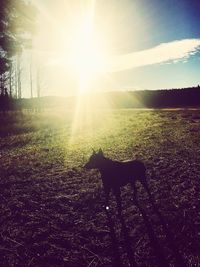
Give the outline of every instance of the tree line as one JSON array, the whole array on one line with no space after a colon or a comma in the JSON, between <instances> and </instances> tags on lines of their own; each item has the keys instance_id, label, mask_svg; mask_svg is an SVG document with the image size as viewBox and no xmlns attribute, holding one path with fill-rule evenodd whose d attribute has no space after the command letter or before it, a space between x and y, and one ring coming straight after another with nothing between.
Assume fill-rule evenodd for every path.
<instances>
[{"instance_id":1,"label":"tree line","mask_svg":"<svg viewBox=\"0 0 200 267\"><path fill-rule=\"evenodd\" d=\"M151 90L146 90L131 92L126 93L121 101L118 98L118 106L120 106L128 108L139 107L139 108L143 107L150 108L165 108L170 107L174 108L183 107L200 107L200 87L199 85L195 87L183 88L179 89Z\"/></svg>"},{"instance_id":2,"label":"tree line","mask_svg":"<svg viewBox=\"0 0 200 267\"><path fill-rule=\"evenodd\" d=\"M200 85L195 87L185 88L180 89L154 90L128 91L119 91L99 93L86 95L81 97L84 104L85 103L93 103L96 108L120 108L124 109L129 108L175 108L196 107L200 107ZM69 109L73 109L76 105L76 96L72 97L62 97L48 96L46 97L35 98L25 99L15 99L15 106L22 109L33 109L37 110L41 108L50 108L61 107Z\"/></svg>"},{"instance_id":3,"label":"tree line","mask_svg":"<svg viewBox=\"0 0 200 267\"><path fill-rule=\"evenodd\" d=\"M13 98L22 98L21 83L21 58L22 52L26 49L32 49L32 37L36 30L36 26L35 22L36 20L37 12L36 8L32 5L30 1L20 0L1 0L0 3L0 110L6 110L12 108L14 103Z\"/></svg>"}]
</instances>

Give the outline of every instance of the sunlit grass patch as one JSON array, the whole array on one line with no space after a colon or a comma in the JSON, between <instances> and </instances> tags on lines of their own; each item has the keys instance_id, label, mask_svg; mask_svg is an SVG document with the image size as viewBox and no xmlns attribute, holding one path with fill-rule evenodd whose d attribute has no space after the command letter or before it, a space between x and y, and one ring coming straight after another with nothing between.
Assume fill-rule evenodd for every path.
<instances>
[{"instance_id":1,"label":"sunlit grass patch","mask_svg":"<svg viewBox=\"0 0 200 267\"><path fill-rule=\"evenodd\" d=\"M149 186L158 206L172 230L177 244L191 266L190 261L196 259L199 240L198 229L196 225L199 203L198 188L200 171L198 163L200 159L199 135L200 125L198 119L195 124L188 120L185 115L198 116L198 111L134 110L97 110L91 115L93 119L87 124L82 123L72 137L73 112L61 110L47 111L40 114L24 114L18 115L12 114L12 120L22 131L16 134L14 130L9 135L1 136L0 141L1 152L0 185L1 212L3 235L3 239L0 240L1 246L7 248L5 262L12 266L11 262L16 262L20 265L33 261L33 265L40 265L44 263L44 259L56 259L59 264L78 265L81 261L84 267L90 263L90 251L97 254L101 261L103 266L110 266L112 261L112 252L106 218L104 211L104 196L101 186L100 174L95 170L87 171L82 168L94 149L102 148L106 156L116 160L139 159L146 164ZM137 261L139 266L156 266L155 256L150 248L141 216L130 200L131 190L127 187L122 190L124 216L130 233L132 245L137 254ZM159 238L165 246L159 223L153 214L146 195L142 187L138 183L139 199L154 226ZM116 206L114 197L111 198L110 210L116 223L116 231L122 245L124 243L120 234L120 227L115 210ZM8 251L13 248L13 243L10 239L14 240L28 249L22 250L17 245L14 249L15 253ZM125 264L127 262L125 250L121 250ZM34 125L33 130L26 132L26 127L30 129L30 125Z\"/></svg>"}]
</instances>

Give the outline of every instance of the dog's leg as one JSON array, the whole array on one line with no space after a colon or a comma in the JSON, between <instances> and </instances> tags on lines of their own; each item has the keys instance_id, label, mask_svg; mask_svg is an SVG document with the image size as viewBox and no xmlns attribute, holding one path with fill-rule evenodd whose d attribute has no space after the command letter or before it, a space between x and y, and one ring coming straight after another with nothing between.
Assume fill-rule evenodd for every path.
<instances>
[{"instance_id":1,"label":"dog's leg","mask_svg":"<svg viewBox=\"0 0 200 267\"><path fill-rule=\"evenodd\" d=\"M131 184L133 191L133 199L134 201L137 200L137 188L135 182L131 183Z\"/></svg>"},{"instance_id":2,"label":"dog's leg","mask_svg":"<svg viewBox=\"0 0 200 267\"><path fill-rule=\"evenodd\" d=\"M146 179L142 179L141 182L141 183L148 195L150 201L152 205L155 205L155 201L151 193L147 183Z\"/></svg>"},{"instance_id":3,"label":"dog's leg","mask_svg":"<svg viewBox=\"0 0 200 267\"><path fill-rule=\"evenodd\" d=\"M114 189L113 192L115 196L117 204L118 211L119 215L121 215L122 209L122 204L121 193L120 188L116 188L118 189Z\"/></svg>"},{"instance_id":4,"label":"dog's leg","mask_svg":"<svg viewBox=\"0 0 200 267\"><path fill-rule=\"evenodd\" d=\"M107 187L105 187L104 185L105 199L105 206L106 210L109 210L109 203L110 191L111 191L110 187L105 186Z\"/></svg>"}]
</instances>

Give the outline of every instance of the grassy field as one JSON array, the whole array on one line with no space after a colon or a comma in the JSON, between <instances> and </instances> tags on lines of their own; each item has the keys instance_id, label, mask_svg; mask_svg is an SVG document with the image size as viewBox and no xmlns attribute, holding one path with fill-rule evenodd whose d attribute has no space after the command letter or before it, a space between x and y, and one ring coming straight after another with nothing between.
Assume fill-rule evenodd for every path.
<instances>
[{"instance_id":1,"label":"grassy field","mask_svg":"<svg viewBox=\"0 0 200 267\"><path fill-rule=\"evenodd\" d=\"M0 266L65 266L69 267L86 266L90 267L99 266L112 266L115 256L113 250L117 247L124 266L129 266L127 248L127 243L133 254L138 266L159 266L157 252L152 245L148 224L152 227L160 248L170 266L177 266L173 254L173 250L166 238L166 232L148 199L147 195L139 183L137 184L140 204L146 217L141 212L131 199L132 193L130 188L126 187L122 190L124 223L129 236L124 239L124 229L117 214L115 199L111 197L111 205L109 213L112 218L117 242L114 247L111 236L112 226L108 219L104 210L104 196L98 171L94 170L87 171L82 168L92 152L92 148L96 149L102 148L106 156L116 160L139 159L143 161L147 168L149 186L157 206L173 236L173 244L179 251L188 266L200 266L200 181L200 110L127 110L96 111L91 114L89 118L77 118L73 123L73 114L59 110L42 112L41 114L21 113L0 114ZM144 220L147 216L148 222Z\"/></svg>"}]
</instances>

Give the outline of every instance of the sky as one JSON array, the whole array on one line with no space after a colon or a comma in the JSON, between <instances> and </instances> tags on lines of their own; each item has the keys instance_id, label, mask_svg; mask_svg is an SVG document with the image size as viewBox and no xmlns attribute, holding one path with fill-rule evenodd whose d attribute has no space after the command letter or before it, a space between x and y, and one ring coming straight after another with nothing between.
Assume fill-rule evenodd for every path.
<instances>
[{"instance_id":1,"label":"sky","mask_svg":"<svg viewBox=\"0 0 200 267\"><path fill-rule=\"evenodd\" d=\"M61 95L65 96L76 94L79 90L81 77L82 83L86 84L90 91L128 90L178 88L200 85L200 0L194 0L100 0L32 0L39 10L38 23L38 32L35 38L34 62L41 67L41 95ZM92 40L91 33L78 31L85 22L85 17L89 17L86 24L92 24ZM23 89L24 96L29 96L29 89ZM97 66L95 60L101 62ZM72 71L74 65L76 70ZM28 76L25 70L24 75Z\"/></svg>"}]
</instances>

